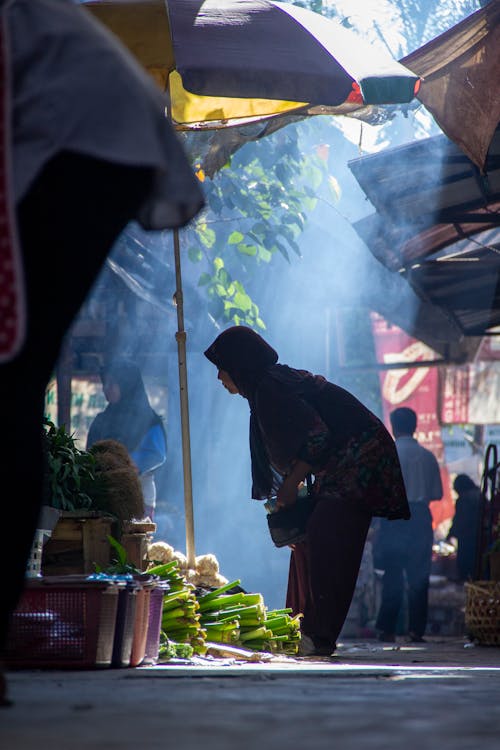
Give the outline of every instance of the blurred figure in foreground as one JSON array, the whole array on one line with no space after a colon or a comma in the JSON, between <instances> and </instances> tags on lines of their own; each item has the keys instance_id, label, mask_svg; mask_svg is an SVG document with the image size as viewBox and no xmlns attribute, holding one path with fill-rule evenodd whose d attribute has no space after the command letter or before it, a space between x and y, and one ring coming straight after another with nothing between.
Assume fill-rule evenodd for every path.
<instances>
[{"instance_id":1,"label":"blurred figure in foreground","mask_svg":"<svg viewBox=\"0 0 500 750\"><path fill-rule=\"evenodd\" d=\"M109 439L117 440L126 447L137 469L144 498L145 514L153 521L156 503L155 471L166 461L166 436L162 418L151 408L140 370L136 364L126 359L117 359L103 368L101 374L104 394L108 402L107 408L96 416L90 426L87 441L87 450L98 441Z\"/></svg>"},{"instance_id":2,"label":"blurred figure in foreground","mask_svg":"<svg viewBox=\"0 0 500 750\"><path fill-rule=\"evenodd\" d=\"M429 578L431 569L433 537L432 518L428 503L442 498L443 490L438 462L433 454L418 443L414 436L417 425L417 415L413 409L402 407L391 412L390 419L402 470L412 518L406 523L396 522L390 524L381 519L377 543L377 556L384 570L381 603L376 624L380 640L394 643L398 618L403 602L406 578L408 589L408 635L411 642L423 642L427 623Z\"/></svg>"},{"instance_id":3,"label":"blurred figure in foreground","mask_svg":"<svg viewBox=\"0 0 500 750\"><path fill-rule=\"evenodd\" d=\"M57 362L61 343L119 234L130 220L137 219L146 230L182 226L196 214L204 200L182 149L165 117L166 98L118 40L91 16L84 6L65 0L8 0L0 3L0 209L0 384L3 397L0 451L5 475L15 477L17 503L6 497L2 507L4 528L16 530L15 545L0 545L0 570L6 571L0 607L0 659L6 645L9 618L23 590L26 567L43 497L44 456L42 447L45 388ZM0 704L8 704L0 666Z\"/></svg>"},{"instance_id":4,"label":"blurred figure in foreground","mask_svg":"<svg viewBox=\"0 0 500 750\"><path fill-rule=\"evenodd\" d=\"M458 474L454 480L453 487L457 495L453 520L447 536L447 540L457 539L457 567L460 580L464 581L474 578L481 507L481 490L467 474Z\"/></svg>"},{"instance_id":5,"label":"blurred figure in foreground","mask_svg":"<svg viewBox=\"0 0 500 750\"><path fill-rule=\"evenodd\" d=\"M252 467L252 498L263 500L276 496L278 507L292 513L298 502L299 488L310 474L314 476L311 489L311 511L305 530L305 538L292 545L286 605L296 614L303 613L300 655L329 655L333 652L352 600L366 538L372 515L401 520L409 517L408 504L394 442L382 422L349 392L318 375L277 363L279 354L251 328L239 326L229 328L219 335L204 354L218 369L218 378L229 393L240 395L248 401L250 409L250 447Z\"/></svg>"}]
</instances>

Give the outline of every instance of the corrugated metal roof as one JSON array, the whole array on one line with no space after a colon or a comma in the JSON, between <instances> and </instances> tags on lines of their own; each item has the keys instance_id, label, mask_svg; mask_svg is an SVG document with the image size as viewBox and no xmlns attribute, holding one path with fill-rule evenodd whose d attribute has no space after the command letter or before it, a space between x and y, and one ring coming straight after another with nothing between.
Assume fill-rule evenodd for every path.
<instances>
[{"instance_id":1,"label":"corrugated metal roof","mask_svg":"<svg viewBox=\"0 0 500 750\"><path fill-rule=\"evenodd\" d=\"M500 323L500 128L496 129L487 158L485 174L453 143L444 134L348 162L349 167L376 210L374 214L354 224L355 229L375 257L389 269L404 276L421 298L439 307L448 314L467 336L479 336Z\"/></svg>"}]
</instances>

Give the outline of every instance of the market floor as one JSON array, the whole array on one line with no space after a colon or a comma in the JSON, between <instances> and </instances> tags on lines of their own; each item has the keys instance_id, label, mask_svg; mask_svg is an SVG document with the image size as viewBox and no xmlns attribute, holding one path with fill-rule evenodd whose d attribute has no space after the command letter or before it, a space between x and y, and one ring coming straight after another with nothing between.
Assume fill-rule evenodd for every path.
<instances>
[{"instance_id":1,"label":"market floor","mask_svg":"<svg viewBox=\"0 0 500 750\"><path fill-rule=\"evenodd\" d=\"M307 749L374 750L498 750L500 729L500 648L474 646L461 639L434 639L424 644L391 646L373 642L345 641L332 659L273 659L259 663L244 663L221 659L202 659L195 663L181 663L135 669L88 671L15 671L9 673L9 690L14 706L0 710L0 747L4 750L88 750L164 750L169 747L178 750L263 750L287 746Z\"/></svg>"}]
</instances>

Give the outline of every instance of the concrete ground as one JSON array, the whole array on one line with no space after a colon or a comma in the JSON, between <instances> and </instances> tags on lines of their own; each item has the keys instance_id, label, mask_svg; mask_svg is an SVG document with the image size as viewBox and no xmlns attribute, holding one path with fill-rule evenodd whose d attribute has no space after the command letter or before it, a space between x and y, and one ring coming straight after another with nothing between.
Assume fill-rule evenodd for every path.
<instances>
[{"instance_id":1,"label":"concrete ground","mask_svg":"<svg viewBox=\"0 0 500 750\"><path fill-rule=\"evenodd\" d=\"M178 750L263 750L288 747L309 749L370 750L491 750L500 748L500 648L474 646L464 639L432 639L424 644L387 646L376 642L344 641L333 658L275 658L259 663L234 662L229 659L204 658L193 662L132 669L89 671L17 671L9 673L9 690L14 706L0 710L0 747L4 750L88 750L164 750L169 747Z\"/></svg>"}]
</instances>

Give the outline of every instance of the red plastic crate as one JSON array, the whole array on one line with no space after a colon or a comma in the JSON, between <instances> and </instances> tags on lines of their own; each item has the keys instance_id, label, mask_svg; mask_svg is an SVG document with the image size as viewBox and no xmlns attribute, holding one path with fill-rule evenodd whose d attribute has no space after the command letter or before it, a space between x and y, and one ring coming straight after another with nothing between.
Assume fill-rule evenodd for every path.
<instances>
[{"instance_id":1,"label":"red plastic crate","mask_svg":"<svg viewBox=\"0 0 500 750\"><path fill-rule=\"evenodd\" d=\"M26 581L24 593L11 618L5 658L6 665L11 668L92 668L109 667L111 663L115 630L119 588L117 584L99 581L88 581L78 576L58 576Z\"/></svg>"}]
</instances>

